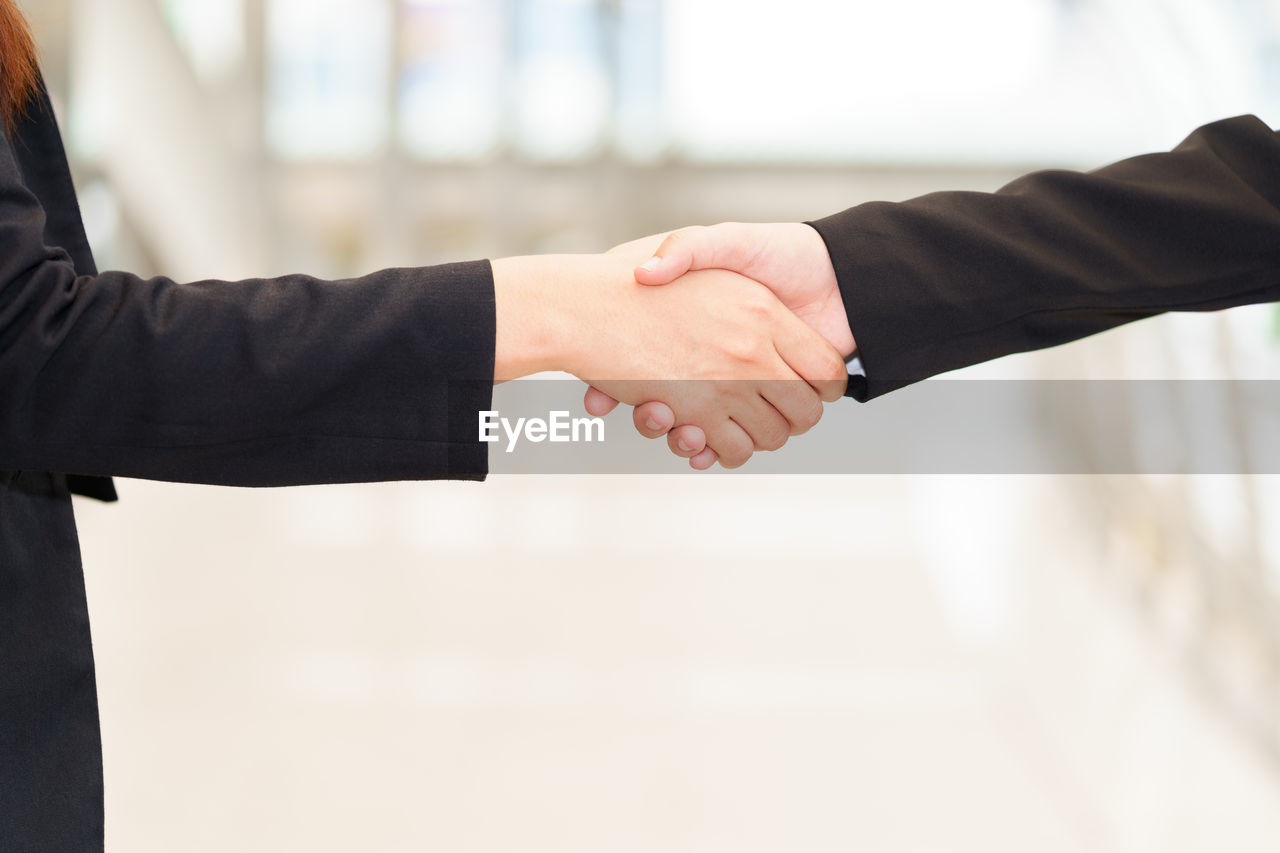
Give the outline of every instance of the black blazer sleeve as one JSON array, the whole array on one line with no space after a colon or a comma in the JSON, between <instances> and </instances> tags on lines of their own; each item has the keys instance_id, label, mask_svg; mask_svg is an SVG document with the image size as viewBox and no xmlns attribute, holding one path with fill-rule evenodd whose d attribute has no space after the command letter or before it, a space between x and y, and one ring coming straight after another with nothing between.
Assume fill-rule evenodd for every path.
<instances>
[{"instance_id":1,"label":"black blazer sleeve","mask_svg":"<svg viewBox=\"0 0 1280 853\"><path fill-rule=\"evenodd\" d=\"M392 269L349 280L327 281L301 275L237 282L145 279L123 272L80 275L66 249L46 246L46 212L25 183L12 147L5 140L0 157L0 470L33 470L250 486L427 478L482 478L487 469L486 445L477 442L477 411L490 408L494 351L494 299L490 266L484 261L416 269Z\"/></svg>"},{"instance_id":2,"label":"black blazer sleeve","mask_svg":"<svg viewBox=\"0 0 1280 853\"><path fill-rule=\"evenodd\" d=\"M848 394L862 401L936 374L1011 353L1053 346L1170 309L1202 311L1280 299L1280 136L1255 117L1245 115L1200 127L1171 152L1135 157L1089 173L1047 171L1026 175L994 193L948 192L931 194L902 203L870 202L812 223L826 241L867 377L851 377Z\"/></svg>"}]
</instances>

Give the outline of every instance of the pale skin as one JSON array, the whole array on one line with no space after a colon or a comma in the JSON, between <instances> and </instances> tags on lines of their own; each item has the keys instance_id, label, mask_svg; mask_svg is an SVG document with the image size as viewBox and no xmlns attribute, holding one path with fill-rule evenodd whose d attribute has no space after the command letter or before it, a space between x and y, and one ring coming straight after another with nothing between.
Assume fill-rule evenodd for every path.
<instances>
[{"instance_id":1,"label":"pale skin","mask_svg":"<svg viewBox=\"0 0 1280 853\"><path fill-rule=\"evenodd\" d=\"M644 254L637 245L600 255L551 255L508 258L493 261L496 311L495 383L546 370L563 370L587 381L610 398L634 405L660 400L678 422L696 426L725 467L741 466L755 450L780 447L790 435L808 430L821 417L823 401L834 401L843 393L847 377L839 353L760 284L722 269L692 272L666 288L637 287L633 271Z\"/></svg>"},{"instance_id":2,"label":"pale skin","mask_svg":"<svg viewBox=\"0 0 1280 853\"><path fill-rule=\"evenodd\" d=\"M691 271L713 269L729 270L767 286L787 309L825 339L844 360L857 349L828 252L820 235L810 226L800 223L724 223L711 226L696 226L623 244L612 251L634 255L652 247L652 256L633 270L636 282L649 286L668 285ZM700 470L711 467L718 459L717 450L698 425L681 418L656 397L634 408L633 417L637 430L651 439L666 434L672 453L689 459L692 467ZM594 415L605 415L620 402L598 386L591 387L585 397L586 410Z\"/></svg>"}]
</instances>

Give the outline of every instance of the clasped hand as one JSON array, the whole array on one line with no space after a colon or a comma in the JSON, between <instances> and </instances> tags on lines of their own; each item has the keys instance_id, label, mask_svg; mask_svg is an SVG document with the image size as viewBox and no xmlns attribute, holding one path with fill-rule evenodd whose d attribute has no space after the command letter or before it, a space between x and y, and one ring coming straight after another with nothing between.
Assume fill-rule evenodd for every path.
<instances>
[{"instance_id":1,"label":"clasped hand","mask_svg":"<svg viewBox=\"0 0 1280 853\"><path fill-rule=\"evenodd\" d=\"M778 449L788 437L809 430L822 416L822 402L840 398L847 379L841 355L764 286L737 273L717 269L689 272L663 288L641 286L633 275L645 245L644 240L602 255L530 256L493 261L496 310L495 380L500 381L544 370L565 370L587 381L610 400L636 405L660 402L677 422L700 430L724 467L741 466L756 449Z\"/></svg>"},{"instance_id":2,"label":"clasped hand","mask_svg":"<svg viewBox=\"0 0 1280 853\"><path fill-rule=\"evenodd\" d=\"M767 286L783 305L830 343L843 359L855 352L856 347L833 266L825 245L815 228L799 223L750 224L726 222L716 226L687 228L668 234L644 238L616 247L611 253L647 259L634 270L636 282L647 285L664 285L677 280L689 270L720 269L735 271ZM688 459L694 469L706 469L718 460L716 447L698 425L677 420L674 411L655 399L634 408L635 428L652 439L666 434L671 451ZM608 414L619 401L593 386L584 397L587 410L594 415Z\"/></svg>"}]
</instances>

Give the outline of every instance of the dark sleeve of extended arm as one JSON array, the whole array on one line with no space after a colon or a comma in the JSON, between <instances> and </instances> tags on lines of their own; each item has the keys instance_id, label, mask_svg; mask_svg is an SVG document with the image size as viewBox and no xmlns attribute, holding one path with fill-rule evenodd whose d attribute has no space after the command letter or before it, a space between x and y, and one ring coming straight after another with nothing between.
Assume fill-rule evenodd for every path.
<instances>
[{"instance_id":1,"label":"dark sleeve of extended arm","mask_svg":"<svg viewBox=\"0 0 1280 853\"><path fill-rule=\"evenodd\" d=\"M870 202L812 223L826 241L867 377L851 377L848 394L863 401L935 374L1017 352L1053 346L1164 311L1204 311L1280 299L1280 136L1255 117L1243 116L1202 126L1171 152L1135 157L1089 173L1046 171L1024 176L995 193L943 192L900 203Z\"/></svg>"},{"instance_id":2,"label":"dark sleeve of extended arm","mask_svg":"<svg viewBox=\"0 0 1280 853\"><path fill-rule=\"evenodd\" d=\"M432 478L479 479L487 472L486 446L477 442L477 411L490 407L494 350L494 300L491 270L487 261L414 269L393 269L338 282L298 275L249 281L181 283L114 272L78 277L64 251L43 246L44 211L23 185L8 146L0 142L0 470L34 470L251 486Z\"/></svg>"}]
</instances>

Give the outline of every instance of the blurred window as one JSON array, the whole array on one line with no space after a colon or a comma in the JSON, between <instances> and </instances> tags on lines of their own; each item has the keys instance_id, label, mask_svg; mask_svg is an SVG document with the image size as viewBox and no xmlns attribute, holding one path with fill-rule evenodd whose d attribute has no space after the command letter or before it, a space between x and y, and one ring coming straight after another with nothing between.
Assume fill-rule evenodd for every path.
<instances>
[{"instance_id":1,"label":"blurred window","mask_svg":"<svg viewBox=\"0 0 1280 853\"><path fill-rule=\"evenodd\" d=\"M902 0L898 2L791 0L783 6L768 0L400 0L393 10L391 0L267 0L268 138L271 151L286 158L360 158L383 144L395 105L399 144L413 157L473 161L505 149L534 160L578 161L609 150L627 159L651 159L665 152L693 161L968 163L993 164L1058 162L1092 165L1139 151L1170 147L1199 123L1250 111L1276 123L1280 107L1280 0L1184 0L1168 3L1117 0ZM200 56L229 56L231 13L208 10L239 5L167 0L178 30Z\"/></svg>"},{"instance_id":2,"label":"blurred window","mask_svg":"<svg viewBox=\"0 0 1280 853\"><path fill-rule=\"evenodd\" d=\"M476 159L491 154L498 146L502 125L504 63L506 44L502 4L497 0L407 0L399 33L403 61L399 81L400 140L408 152L422 157L456 160Z\"/></svg>"},{"instance_id":3,"label":"blurred window","mask_svg":"<svg viewBox=\"0 0 1280 853\"><path fill-rule=\"evenodd\" d=\"M669 111L682 150L695 159L835 160L1011 163L1050 160L1096 163L1142 150L1169 146L1200 123L1246 111L1277 116L1280 88L1269 84L1276 76L1277 3L1273 0L1153 2L1126 0L900 0L896 3L789 0L784 13L765 0L683 0L667 4L667 67Z\"/></svg>"},{"instance_id":4,"label":"blurred window","mask_svg":"<svg viewBox=\"0 0 1280 853\"><path fill-rule=\"evenodd\" d=\"M282 158L363 158L377 151L386 140L389 124L388 91L391 66L391 10L387 0L270 0L267 6L267 46L266 137L269 149Z\"/></svg>"},{"instance_id":5,"label":"blurred window","mask_svg":"<svg viewBox=\"0 0 1280 853\"><path fill-rule=\"evenodd\" d=\"M512 140L517 150L536 159L568 159L593 155L603 143L610 108L610 71L605 61L603 5L595 0L528 0L514 5L512 104Z\"/></svg>"}]
</instances>

